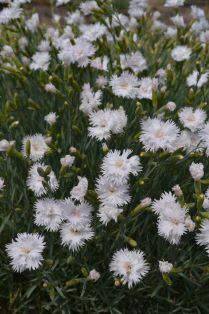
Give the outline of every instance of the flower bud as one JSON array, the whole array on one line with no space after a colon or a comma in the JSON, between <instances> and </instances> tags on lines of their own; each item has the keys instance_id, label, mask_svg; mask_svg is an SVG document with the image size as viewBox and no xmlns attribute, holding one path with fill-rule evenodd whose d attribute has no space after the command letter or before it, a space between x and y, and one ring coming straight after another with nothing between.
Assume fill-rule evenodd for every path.
<instances>
[{"instance_id":1,"label":"flower bud","mask_svg":"<svg viewBox=\"0 0 209 314\"><path fill-rule=\"evenodd\" d=\"M96 281L100 279L100 273L98 272L94 269L89 272L89 277L87 277L91 280L96 282Z\"/></svg>"},{"instance_id":2,"label":"flower bud","mask_svg":"<svg viewBox=\"0 0 209 314\"><path fill-rule=\"evenodd\" d=\"M176 104L174 102L170 101L166 104L166 109L167 109L172 112L176 109Z\"/></svg>"},{"instance_id":3,"label":"flower bud","mask_svg":"<svg viewBox=\"0 0 209 314\"><path fill-rule=\"evenodd\" d=\"M175 194L177 197L181 197L183 194L183 193L179 185L175 185L172 189L172 190Z\"/></svg>"},{"instance_id":4,"label":"flower bud","mask_svg":"<svg viewBox=\"0 0 209 314\"><path fill-rule=\"evenodd\" d=\"M204 167L202 163L195 163L193 161L189 168L190 173L192 177L195 181L199 181L204 175Z\"/></svg>"},{"instance_id":5,"label":"flower bud","mask_svg":"<svg viewBox=\"0 0 209 314\"><path fill-rule=\"evenodd\" d=\"M171 272L173 268L173 264L163 260L164 261L159 261L159 269L161 273L169 273Z\"/></svg>"},{"instance_id":6,"label":"flower bud","mask_svg":"<svg viewBox=\"0 0 209 314\"><path fill-rule=\"evenodd\" d=\"M130 238L128 238L128 244L132 247L134 248L137 247L137 243L134 239Z\"/></svg>"},{"instance_id":7,"label":"flower bud","mask_svg":"<svg viewBox=\"0 0 209 314\"><path fill-rule=\"evenodd\" d=\"M69 287L70 287L78 285L80 283L80 279L73 279L68 281L64 284Z\"/></svg>"},{"instance_id":8,"label":"flower bud","mask_svg":"<svg viewBox=\"0 0 209 314\"><path fill-rule=\"evenodd\" d=\"M190 233L191 232L194 231L195 227L195 224L192 220L190 216L187 216L185 220L185 223L186 227Z\"/></svg>"}]
</instances>

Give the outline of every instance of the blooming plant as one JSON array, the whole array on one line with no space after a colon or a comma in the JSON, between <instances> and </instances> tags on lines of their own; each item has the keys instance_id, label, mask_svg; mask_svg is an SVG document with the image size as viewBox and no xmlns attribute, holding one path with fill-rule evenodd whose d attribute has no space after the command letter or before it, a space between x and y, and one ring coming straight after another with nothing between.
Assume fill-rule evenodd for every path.
<instances>
[{"instance_id":1,"label":"blooming plant","mask_svg":"<svg viewBox=\"0 0 209 314\"><path fill-rule=\"evenodd\" d=\"M126 11L121 14L112 0L83 1L59 0L51 1L52 13L58 6L64 6L65 15L53 14L49 25L41 24L38 13L31 14L26 9L31 0L0 1L0 108L0 264L0 312L17 314L50 313L60 314L79 313L135 314L146 313L209 313L209 111L208 107L209 93L209 23L203 10L191 5L189 23L181 12L186 0L164 0L165 9L171 15L167 25L162 21L160 13L149 9L148 0L130 0Z\"/></svg>"}]
</instances>

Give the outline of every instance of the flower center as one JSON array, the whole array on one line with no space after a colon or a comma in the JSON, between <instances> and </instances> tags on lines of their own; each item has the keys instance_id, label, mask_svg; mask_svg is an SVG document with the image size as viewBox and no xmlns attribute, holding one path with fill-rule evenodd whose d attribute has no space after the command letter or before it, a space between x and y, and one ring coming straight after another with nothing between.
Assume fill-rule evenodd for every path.
<instances>
[{"instance_id":1,"label":"flower center","mask_svg":"<svg viewBox=\"0 0 209 314\"><path fill-rule=\"evenodd\" d=\"M160 139L161 138L165 135L164 134L163 130L160 129L155 132L155 137Z\"/></svg>"},{"instance_id":2,"label":"flower center","mask_svg":"<svg viewBox=\"0 0 209 314\"><path fill-rule=\"evenodd\" d=\"M73 233L75 235L79 235L80 233L81 232L77 229L72 229L71 228L70 233Z\"/></svg>"},{"instance_id":3,"label":"flower center","mask_svg":"<svg viewBox=\"0 0 209 314\"><path fill-rule=\"evenodd\" d=\"M106 120L104 119L100 121L100 127L102 128L106 128L108 124Z\"/></svg>"},{"instance_id":4,"label":"flower center","mask_svg":"<svg viewBox=\"0 0 209 314\"><path fill-rule=\"evenodd\" d=\"M133 268L133 265L128 261L124 263L124 266L127 274L130 274Z\"/></svg>"},{"instance_id":5,"label":"flower center","mask_svg":"<svg viewBox=\"0 0 209 314\"><path fill-rule=\"evenodd\" d=\"M179 224L179 220L177 219L173 219L171 220L173 224L178 225Z\"/></svg>"},{"instance_id":6,"label":"flower center","mask_svg":"<svg viewBox=\"0 0 209 314\"><path fill-rule=\"evenodd\" d=\"M31 248L23 247L22 249L21 247L21 251L23 254L27 254L27 255L31 252Z\"/></svg>"},{"instance_id":7,"label":"flower center","mask_svg":"<svg viewBox=\"0 0 209 314\"><path fill-rule=\"evenodd\" d=\"M191 113L190 116L189 114L187 120L191 122L195 121L195 117L194 114Z\"/></svg>"},{"instance_id":8,"label":"flower center","mask_svg":"<svg viewBox=\"0 0 209 314\"><path fill-rule=\"evenodd\" d=\"M118 160L115 162L115 166L119 168L123 168L122 167L124 164L123 160Z\"/></svg>"},{"instance_id":9,"label":"flower center","mask_svg":"<svg viewBox=\"0 0 209 314\"><path fill-rule=\"evenodd\" d=\"M128 90L129 89L129 85L128 82L122 82L121 84L121 88Z\"/></svg>"},{"instance_id":10,"label":"flower center","mask_svg":"<svg viewBox=\"0 0 209 314\"><path fill-rule=\"evenodd\" d=\"M32 148L34 151L38 151L39 149L39 144L35 143L32 144Z\"/></svg>"},{"instance_id":11,"label":"flower center","mask_svg":"<svg viewBox=\"0 0 209 314\"><path fill-rule=\"evenodd\" d=\"M110 187L109 190L110 193L113 193L117 190L113 187Z\"/></svg>"}]
</instances>

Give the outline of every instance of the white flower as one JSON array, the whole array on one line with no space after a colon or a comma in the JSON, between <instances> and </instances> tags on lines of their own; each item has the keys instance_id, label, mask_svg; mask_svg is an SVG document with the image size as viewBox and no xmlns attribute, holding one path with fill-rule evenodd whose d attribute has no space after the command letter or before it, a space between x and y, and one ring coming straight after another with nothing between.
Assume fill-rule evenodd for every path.
<instances>
[{"instance_id":1,"label":"white flower","mask_svg":"<svg viewBox=\"0 0 209 314\"><path fill-rule=\"evenodd\" d=\"M115 14L113 14L112 17L112 22L111 24L110 20L107 22L109 26L114 27L112 28L119 27L123 26L123 28L128 28L130 20L129 21L129 17L123 14L119 13ZM124 33L124 31L122 28L121 32ZM111 43L111 39L112 39L111 37L110 41ZM119 38L121 38L120 36ZM123 35L122 36L123 38Z\"/></svg>"},{"instance_id":2,"label":"white flower","mask_svg":"<svg viewBox=\"0 0 209 314\"><path fill-rule=\"evenodd\" d=\"M27 57L23 56L22 55L21 60L23 64L23 65L28 67L30 63L30 59Z\"/></svg>"},{"instance_id":3,"label":"white flower","mask_svg":"<svg viewBox=\"0 0 209 314\"><path fill-rule=\"evenodd\" d=\"M31 3L32 0L13 0L13 3L17 5L28 3ZM2 1L10 2L10 0L4 0Z\"/></svg>"},{"instance_id":4,"label":"white flower","mask_svg":"<svg viewBox=\"0 0 209 314\"><path fill-rule=\"evenodd\" d=\"M80 248L84 246L86 241L91 240L94 235L94 233L91 228L88 224L84 226L75 226L69 223L64 223L61 227L61 240L63 245L67 245L68 246L70 250L75 251L79 250Z\"/></svg>"},{"instance_id":5,"label":"white flower","mask_svg":"<svg viewBox=\"0 0 209 314\"><path fill-rule=\"evenodd\" d=\"M137 92L137 87L139 86L139 82L137 78L137 77L130 73L125 71L120 76L114 75L112 77L110 81L110 86L112 87L113 93L117 96L131 98L136 98Z\"/></svg>"},{"instance_id":6,"label":"white flower","mask_svg":"<svg viewBox=\"0 0 209 314\"><path fill-rule=\"evenodd\" d=\"M93 1L86 1L81 3L80 5L80 9L83 13L84 15L88 15L92 13L93 13L94 10L99 10L99 8L96 1L92 0Z\"/></svg>"},{"instance_id":7,"label":"white flower","mask_svg":"<svg viewBox=\"0 0 209 314\"><path fill-rule=\"evenodd\" d=\"M156 79L151 79L150 77L147 77L140 79L139 83L140 83L139 89L137 91L137 97L140 99L144 99L142 98L148 99L152 99L152 96L153 90L156 90L158 86L158 80Z\"/></svg>"},{"instance_id":8,"label":"white flower","mask_svg":"<svg viewBox=\"0 0 209 314\"><path fill-rule=\"evenodd\" d=\"M10 244L7 244L6 249L7 253L11 259L11 262L13 270L18 272L22 272L28 269L28 270L32 270L36 269L40 266L43 259L42 254L43 251L45 246L44 239L43 237L36 233L31 234L25 233L19 233L16 238L17 239L13 240Z\"/></svg>"},{"instance_id":9,"label":"white flower","mask_svg":"<svg viewBox=\"0 0 209 314\"><path fill-rule=\"evenodd\" d=\"M176 104L174 102L170 101L166 104L166 108L170 111L173 112L176 108Z\"/></svg>"},{"instance_id":10,"label":"white flower","mask_svg":"<svg viewBox=\"0 0 209 314\"><path fill-rule=\"evenodd\" d=\"M207 31L203 31L201 32L199 38L200 36L200 40L203 45L207 43L208 41L209 43L209 30L205 30Z\"/></svg>"},{"instance_id":11,"label":"white flower","mask_svg":"<svg viewBox=\"0 0 209 314\"><path fill-rule=\"evenodd\" d=\"M104 157L102 165L102 172L105 177L117 183L121 183L127 181L130 174L133 174L135 177L142 169L139 157L135 155L131 157L129 157L132 152L132 151L128 149L121 152L117 150L111 151Z\"/></svg>"},{"instance_id":12,"label":"white flower","mask_svg":"<svg viewBox=\"0 0 209 314\"><path fill-rule=\"evenodd\" d=\"M82 35L82 36L84 39L89 41L92 42L96 40L102 36L106 33L106 27L100 23L96 23L94 24L81 24L80 28Z\"/></svg>"},{"instance_id":13,"label":"white flower","mask_svg":"<svg viewBox=\"0 0 209 314\"><path fill-rule=\"evenodd\" d=\"M18 7L19 6L13 5L8 8L4 8L4 9L0 11L0 24L6 24L13 20L18 19L22 13L23 11L23 9Z\"/></svg>"},{"instance_id":14,"label":"white flower","mask_svg":"<svg viewBox=\"0 0 209 314\"><path fill-rule=\"evenodd\" d=\"M200 231L196 237L196 240L198 244L202 246L206 246L206 250L209 256L209 220L205 219L201 224Z\"/></svg>"},{"instance_id":15,"label":"white flower","mask_svg":"<svg viewBox=\"0 0 209 314\"><path fill-rule=\"evenodd\" d=\"M105 225L106 225L112 220L114 220L116 223L118 219L118 217L123 211L123 209L119 208L116 206L106 205L102 205L104 206L100 206L99 209L98 214L97 214L101 222Z\"/></svg>"},{"instance_id":16,"label":"white flower","mask_svg":"<svg viewBox=\"0 0 209 314\"><path fill-rule=\"evenodd\" d=\"M52 16L53 20L55 23L59 23L61 19L61 15L57 14L53 14Z\"/></svg>"},{"instance_id":17,"label":"white flower","mask_svg":"<svg viewBox=\"0 0 209 314\"><path fill-rule=\"evenodd\" d=\"M201 87L206 83L207 83L209 75L209 72L208 72L201 74L196 70L194 70L187 78L187 84L189 87L194 86L196 86L200 88Z\"/></svg>"},{"instance_id":18,"label":"white flower","mask_svg":"<svg viewBox=\"0 0 209 314\"><path fill-rule=\"evenodd\" d=\"M146 274L149 270L149 267L147 263L144 258L144 254L142 251L138 250L133 250L131 251L127 249L120 249L120 250L114 253L112 260L110 264L110 271L114 273L115 276L120 276L123 283L124 284L128 284L128 288L130 289L134 285L141 281L141 280Z\"/></svg>"},{"instance_id":19,"label":"white flower","mask_svg":"<svg viewBox=\"0 0 209 314\"><path fill-rule=\"evenodd\" d=\"M58 42L59 42L58 37L59 39L59 30L52 27L49 27L46 32L45 34L45 38L52 43L53 46L57 48L59 47Z\"/></svg>"},{"instance_id":20,"label":"white flower","mask_svg":"<svg viewBox=\"0 0 209 314\"><path fill-rule=\"evenodd\" d=\"M7 58L11 58L14 57L14 52L12 47L8 45L4 45L0 53L0 56L5 59Z\"/></svg>"},{"instance_id":21,"label":"white flower","mask_svg":"<svg viewBox=\"0 0 209 314\"><path fill-rule=\"evenodd\" d=\"M131 17L135 17L137 18L143 16L148 5L148 0L131 0L129 3L129 7L128 12Z\"/></svg>"},{"instance_id":22,"label":"white flower","mask_svg":"<svg viewBox=\"0 0 209 314\"><path fill-rule=\"evenodd\" d=\"M27 151L26 153L27 148L26 147L28 142L30 142L30 156L29 156L32 161L38 161L43 158L45 154L49 148L45 141L45 139L43 135L41 134L34 134L36 135L29 136L25 136L23 139L23 147L22 149L24 157L27 157Z\"/></svg>"},{"instance_id":23,"label":"white flower","mask_svg":"<svg viewBox=\"0 0 209 314\"><path fill-rule=\"evenodd\" d=\"M188 60L189 59L192 52L191 48L186 47L188 46L179 45L175 47L171 52L171 56L175 61L180 62L186 60Z\"/></svg>"},{"instance_id":24,"label":"white flower","mask_svg":"<svg viewBox=\"0 0 209 314\"><path fill-rule=\"evenodd\" d=\"M160 199L153 202L152 208L155 213L158 214L158 233L166 239L172 244L178 244L180 241L181 237L187 230L185 223L186 216L187 212L187 209L181 207L177 201L176 202L176 198L173 194L169 193L163 193Z\"/></svg>"},{"instance_id":25,"label":"white flower","mask_svg":"<svg viewBox=\"0 0 209 314\"><path fill-rule=\"evenodd\" d=\"M80 37L75 39L75 44L73 45L70 44L62 49L59 54L59 58L65 65L69 65L72 63L78 63L78 66L82 67L86 67L89 64L90 60L89 58L93 56L95 53L95 49L93 45L88 41Z\"/></svg>"},{"instance_id":26,"label":"white flower","mask_svg":"<svg viewBox=\"0 0 209 314\"><path fill-rule=\"evenodd\" d=\"M46 52L50 51L50 42L47 40L43 40L39 43L38 47L38 51L42 52Z\"/></svg>"},{"instance_id":27,"label":"white flower","mask_svg":"<svg viewBox=\"0 0 209 314\"><path fill-rule=\"evenodd\" d=\"M159 268L161 273L169 273L171 272L173 268L173 264L163 260L164 261L159 261Z\"/></svg>"},{"instance_id":28,"label":"white flower","mask_svg":"<svg viewBox=\"0 0 209 314\"><path fill-rule=\"evenodd\" d=\"M203 208L208 211L209 209L209 188L208 188L205 193L203 205Z\"/></svg>"},{"instance_id":29,"label":"white flower","mask_svg":"<svg viewBox=\"0 0 209 314\"><path fill-rule=\"evenodd\" d=\"M191 8L191 14L193 18L201 20L203 18L205 18L205 14L204 10L194 5L192 5Z\"/></svg>"},{"instance_id":30,"label":"white flower","mask_svg":"<svg viewBox=\"0 0 209 314\"><path fill-rule=\"evenodd\" d=\"M192 177L195 181L199 181L204 175L204 165L201 163L195 163L193 161L189 168L190 173Z\"/></svg>"},{"instance_id":31,"label":"white flower","mask_svg":"<svg viewBox=\"0 0 209 314\"><path fill-rule=\"evenodd\" d=\"M4 152L8 150L11 146L15 145L15 141L9 141L5 139L4 139L0 141L0 152Z\"/></svg>"},{"instance_id":32,"label":"white flower","mask_svg":"<svg viewBox=\"0 0 209 314\"><path fill-rule=\"evenodd\" d=\"M167 27L166 31L164 33L165 37L170 38L174 37L174 35L175 37L177 33L177 29L173 27L169 27L171 26Z\"/></svg>"},{"instance_id":33,"label":"white flower","mask_svg":"<svg viewBox=\"0 0 209 314\"><path fill-rule=\"evenodd\" d=\"M26 37L22 37L18 40L18 44L21 50L23 50L28 46L29 42L27 38Z\"/></svg>"},{"instance_id":34,"label":"white flower","mask_svg":"<svg viewBox=\"0 0 209 314\"><path fill-rule=\"evenodd\" d=\"M49 83L45 85L44 88L46 92L55 93L57 92L57 90L55 86L51 83Z\"/></svg>"},{"instance_id":35,"label":"white flower","mask_svg":"<svg viewBox=\"0 0 209 314\"><path fill-rule=\"evenodd\" d=\"M57 231L63 219L62 215L62 211L61 204L59 201L49 198L43 198L45 199L40 199L36 202L34 206L35 212L35 224L39 225L40 226L45 226L47 230L53 231Z\"/></svg>"},{"instance_id":36,"label":"white flower","mask_svg":"<svg viewBox=\"0 0 209 314\"><path fill-rule=\"evenodd\" d=\"M89 117L90 119L90 123L92 126L88 128L89 132L90 137L95 137L99 140L108 139L111 137L111 133L116 134L122 133L124 128L127 124L127 117L125 112L123 108L122 107L117 110L109 110L111 109L100 110L96 112L92 112Z\"/></svg>"},{"instance_id":37,"label":"white flower","mask_svg":"<svg viewBox=\"0 0 209 314\"><path fill-rule=\"evenodd\" d=\"M102 99L102 93L99 89L97 92L94 92L91 88L89 83L85 83L87 84L84 84L81 94L81 104L79 107L80 110L86 114L90 114L93 110L97 109L101 104Z\"/></svg>"},{"instance_id":38,"label":"white flower","mask_svg":"<svg viewBox=\"0 0 209 314\"><path fill-rule=\"evenodd\" d=\"M173 151L174 151L180 148L184 148L182 149L185 150L189 153L195 151L202 151L202 147L200 147L201 138L199 134L198 133L194 133L190 131L186 130L182 130L180 134L173 146Z\"/></svg>"},{"instance_id":39,"label":"white flower","mask_svg":"<svg viewBox=\"0 0 209 314\"><path fill-rule=\"evenodd\" d=\"M58 41L58 45L61 47L66 47L64 46L70 42L69 39L74 39L74 35L71 25L70 27L69 25L65 27L64 30L63 34L59 37Z\"/></svg>"},{"instance_id":40,"label":"white flower","mask_svg":"<svg viewBox=\"0 0 209 314\"><path fill-rule=\"evenodd\" d=\"M79 180L78 184L74 187L73 188L70 193L71 198L79 201L83 201L88 189L88 181L86 177L82 177L78 176L78 180Z\"/></svg>"},{"instance_id":41,"label":"white flower","mask_svg":"<svg viewBox=\"0 0 209 314\"><path fill-rule=\"evenodd\" d=\"M0 191L2 191L5 186L4 184L4 180L1 176L0 179Z\"/></svg>"},{"instance_id":42,"label":"white flower","mask_svg":"<svg viewBox=\"0 0 209 314\"><path fill-rule=\"evenodd\" d=\"M123 132L125 127L126 127L127 123L127 119L128 119L125 111L122 106L120 108L116 110L112 110L111 113L113 124L111 130L113 134L119 134Z\"/></svg>"},{"instance_id":43,"label":"white flower","mask_svg":"<svg viewBox=\"0 0 209 314\"><path fill-rule=\"evenodd\" d=\"M45 116L44 119L49 125L51 125L55 124L58 117L55 112L51 112Z\"/></svg>"},{"instance_id":44,"label":"white flower","mask_svg":"<svg viewBox=\"0 0 209 314\"><path fill-rule=\"evenodd\" d=\"M165 32L166 28L167 30L167 25L164 23L156 19L154 19L153 24L151 30L158 31L160 30L161 32Z\"/></svg>"},{"instance_id":45,"label":"white flower","mask_svg":"<svg viewBox=\"0 0 209 314\"><path fill-rule=\"evenodd\" d=\"M166 75L166 70L162 68L159 68L156 73L155 76L159 77L158 78L159 83L162 85L165 83L167 74Z\"/></svg>"},{"instance_id":46,"label":"white flower","mask_svg":"<svg viewBox=\"0 0 209 314\"><path fill-rule=\"evenodd\" d=\"M80 11L78 10L76 10L72 12L67 12L67 15L65 19L67 24L74 25L72 24L78 25L84 23L84 17L82 16Z\"/></svg>"},{"instance_id":47,"label":"white flower","mask_svg":"<svg viewBox=\"0 0 209 314\"><path fill-rule=\"evenodd\" d=\"M143 144L144 147L146 151L156 151L159 149L168 150L172 150L174 142L177 140L179 134L179 130L178 128L173 121L168 120L166 121L165 122L157 118L148 118L147 120L143 120L141 124L141 127L142 131L140 136L140 140Z\"/></svg>"},{"instance_id":48,"label":"white flower","mask_svg":"<svg viewBox=\"0 0 209 314\"><path fill-rule=\"evenodd\" d=\"M75 227L80 226L84 226L90 222L91 218L91 213L93 210L92 206L91 206L88 202L84 201L77 205L75 205L73 201L69 198L67 198L62 202L63 214L63 219L70 223L71 225Z\"/></svg>"},{"instance_id":49,"label":"white flower","mask_svg":"<svg viewBox=\"0 0 209 314\"><path fill-rule=\"evenodd\" d=\"M101 140L110 138L112 129L114 124L114 121L111 113L112 111L108 109L104 109L106 110L100 110L96 112L92 112L90 115L90 123L92 126L88 128L89 132L89 134L91 137L95 137L99 140L101 141Z\"/></svg>"},{"instance_id":50,"label":"white flower","mask_svg":"<svg viewBox=\"0 0 209 314\"><path fill-rule=\"evenodd\" d=\"M28 19L25 23L27 31L28 30L32 32L33 34L36 31L39 25L39 17L38 13L34 13L31 17L32 18Z\"/></svg>"},{"instance_id":51,"label":"white flower","mask_svg":"<svg viewBox=\"0 0 209 314\"><path fill-rule=\"evenodd\" d=\"M130 202L131 197L130 197L128 189L128 185L126 183L120 184L111 182L110 180L105 177L101 176L101 177L97 179L96 187L96 191L98 195L98 198L102 204L103 205L121 206L126 204Z\"/></svg>"},{"instance_id":52,"label":"white flower","mask_svg":"<svg viewBox=\"0 0 209 314\"><path fill-rule=\"evenodd\" d=\"M166 7L178 7L184 5L185 0L166 0L165 4L163 5Z\"/></svg>"},{"instance_id":53,"label":"white flower","mask_svg":"<svg viewBox=\"0 0 209 314\"><path fill-rule=\"evenodd\" d=\"M206 148L206 155L209 156L209 122L207 122L201 130L200 129L199 135L202 142L202 145L201 146L205 148Z\"/></svg>"},{"instance_id":54,"label":"white flower","mask_svg":"<svg viewBox=\"0 0 209 314\"><path fill-rule=\"evenodd\" d=\"M123 69L127 68L131 68L135 73L141 72L146 69L147 69L147 63L145 59L141 53L140 52L136 52L129 55L120 55L120 61L122 70Z\"/></svg>"},{"instance_id":55,"label":"white flower","mask_svg":"<svg viewBox=\"0 0 209 314\"><path fill-rule=\"evenodd\" d=\"M206 29L207 31L209 24L206 18L202 18L198 20L193 23L191 27L191 30L197 34L198 34L202 31ZM207 33L205 33L206 37L207 39ZM204 43L202 46L204 47Z\"/></svg>"},{"instance_id":56,"label":"white flower","mask_svg":"<svg viewBox=\"0 0 209 314\"><path fill-rule=\"evenodd\" d=\"M100 87L103 88L108 84L108 80L107 79L105 76L99 75L96 80L96 84Z\"/></svg>"},{"instance_id":57,"label":"white flower","mask_svg":"<svg viewBox=\"0 0 209 314\"><path fill-rule=\"evenodd\" d=\"M162 194L159 200L155 200L152 205L152 208L155 213L159 215L163 215L169 207L175 207L177 203L176 202L176 197L170 192L168 193L166 192Z\"/></svg>"},{"instance_id":58,"label":"white flower","mask_svg":"<svg viewBox=\"0 0 209 314\"><path fill-rule=\"evenodd\" d=\"M185 221L186 210L182 209L178 203L174 207L172 203L172 208L173 209L169 208L163 212L165 213L161 216L159 216L158 223L158 233L166 239L172 244L177 244L181 241L181 236L186 232L186 228Z\"/></svg>"},{"instance_id":59,"label":"white flower","mask_svg":"<svg viewBox=\"0 0 209 314\"><path fill-rule=\"evenodd\" d=\"M41 196L47 193L47 191L45 187L43 186L44 178L38 174L38 168L42 168L45 171L47 167L48 166L40 163L36 163L30 168L29 173L27 180L27 184L28 188L34 192L36 196ZM51 171L48 176L49 178L48 185L52 192L56 191L58 187L58 183L55 175L53 171Z\"/></svg>"},{"instance_id":60,"label":"white flower","mask_svg":"<svg viewBox=\"0 0 209 314\"><path fill-rule=\"evenodd\" d=\"M99 70L103 71L107 71L108 69L109 58L106 55L102 57L97 57L91 60L91 67L92 67Z\"/></svg>"},{"instance_id":61,"label":"white flower","mask_svg":"<svg viewBox=\"0 0 209 314\"><path fill-rule=\"evenodd\" d=\"M183 16L182 16L178 14L175 16L171 17L171 19L175 26L180 27L185 27L184 19Z\"/></svg>"},{"instance_id":62,"label":"white flower","mask_svg":"<svg viewBox=\"0 0 209 314\"><path fill-rule=\"evenodd\" d=\"M70 3L72 1L70 0L56 0L56 6L58 6Z\"/></svg>"},{"instance_id":63,"label":"white flower","mask_svg":"<svg viewBox=\"0 0 209 314\"><path fill-rule=\"evenodd\" d=\"M91 280L95 281L95 282L99 280L100 278L101 277L99 272L98 272L94 269L92 269L89 273L88 279L89 278Z\"/></svg>"},{"instance_id":64,"label":"white flower","mask_svg":"<svg viewBox=\"0 0 209 314\"><path fill-rule=\"evenodd\" d=\"M66 155L66 156L60 159L60 161L62 166L71 167L75 160L75 157L70 155Z\"/></svg>"},{"instance_id":65,"label":"white flower","mask_svg":"<svg viewBox=\"0 0 209 314\"><path fill-rule=\"evenodd\" d=\"M32 61L30 65L30 69L35 70L41 69L42 70L46 72L49 66L50 60L50 56L48 52L36 52L32 57Z\"/></svg>"},{"instance_id":66,"label":"white flower","mask_svg":"<svg viewBox=\"0 0 209 314\"><path fill-rule=\"evenodd\" d=\"M179 118L184 127L188 128L193 132L197 131L197 130L202 128L207 117L206 113L204 110L200 109L194 109L191 107L184 107L179 113Z\"/></svg>"}]
</instances>

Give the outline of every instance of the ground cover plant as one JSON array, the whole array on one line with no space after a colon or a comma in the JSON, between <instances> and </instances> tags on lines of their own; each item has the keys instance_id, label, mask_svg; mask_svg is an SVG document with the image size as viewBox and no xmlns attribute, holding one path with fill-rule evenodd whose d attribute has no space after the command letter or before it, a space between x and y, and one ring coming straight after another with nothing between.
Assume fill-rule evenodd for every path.
<instances>
[{"instance_id":1,"label":"ground cover plant","mask_svg":"<svg viewBox=\"0 0 209 314\"><path fill-rule=\"evenodd\" d=\"M150 313L209 313L209 122L208 118L209 36L209 23L203 10L191 5L189 23L180 12L185 0L166 0L164 4L171 14L169 21L163 23L159 12L150 10L146 0L131 0L128 4L128 12L118 12L114 2L103 0L78 2L66 0L51 1L52 19L50 25L41 24L37 13L25 9L30 1L16 0L11 3L1 0L0 23L0 250L0 313L42 313L68 314L73 313L131 314ZM60 16L53 12L56 6L64 6L66 15Z\"/></svg>"}]
</instances>

